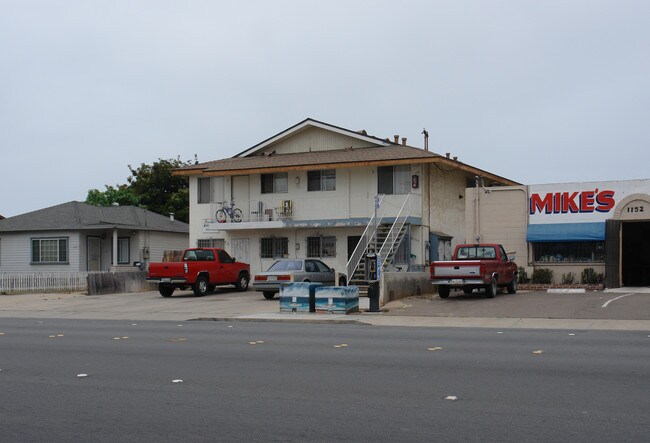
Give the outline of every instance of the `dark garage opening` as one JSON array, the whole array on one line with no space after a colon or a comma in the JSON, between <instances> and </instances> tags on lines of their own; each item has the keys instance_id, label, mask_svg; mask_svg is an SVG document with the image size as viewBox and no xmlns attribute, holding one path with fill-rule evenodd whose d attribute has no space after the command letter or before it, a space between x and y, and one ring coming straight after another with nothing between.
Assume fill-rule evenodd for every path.
<instances>
[{"instance_id":1,"label":"dark garage opening","mask_svg":"<svg viewBox=\"0 0 650 443\"><path fill-rule=\"evenodd\" d=\"M630 221L622 223L622 280L623 286L650 286L650 222L635 222Z\"/></svg>"}]
</instances>

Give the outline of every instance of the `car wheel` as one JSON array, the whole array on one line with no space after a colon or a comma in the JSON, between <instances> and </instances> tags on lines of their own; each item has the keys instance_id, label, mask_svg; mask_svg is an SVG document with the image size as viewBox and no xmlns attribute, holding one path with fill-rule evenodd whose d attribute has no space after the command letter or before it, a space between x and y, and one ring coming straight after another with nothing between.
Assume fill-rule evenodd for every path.
<instances>
[{"instance_id":1,"label":"car wheel","mask_svg":"<svg viewBox=\"0 0 650 443\"><path fill-rule=\"evenodd\" d=\"M164 297L171 297L175 289L174 287L159 285L159 293Z\"/></svg>"},{"instance_id":2,"label":"car wheel","mask_svg":"<svg viewBox=\"0 0 650 443\"><path fill-rule=\"evenodd\" d=\"M446 285L440 285L438 288L438 293L441 299L442 298L448 298L450 293L450 287Z\"/></svg>"},{"instance_id":3,"label":"car wheel","mask_svg":"<svg viewBox=\"0 0 650 443\"><path fill-rule=\"evenodd\" d=\"M195 296L199 297L204 296L208 293L208 279L204 276L199 276L193 286L193 291L195 295Z\"/></svg>"},{"instance_id":4,"label":"car wheel","mask_svg":"<svg viewBox=\"0 0 650 443\"><path fill-rule=\"evenodd\" d=\"M271 291L263 291L264 298L268 300L270 300L274 298L275 294L275 292Z\"/></svg>"},{"instance_id":5,"label":"car wheel","mask_svg":"<svg viewBox=\"0 0 650 443\"><path fill-rule=\"evenodd\" d=\"M496 278L492 278L491 282L490 283L486 288L486 296L489 298L494 298L496 295L498 291L497 281Z\"/></svg>"},{"instance_id":6,"label":"car wheel","mask_svg":"<svg viewBox=\"0 0 650 443\"><path fill-rule=\"evenodd\" d=\"M508 284L507 289L508 293L510 294L514 294L517 292L518 284L518 277L515 275L510 283Z\"/></svg>"},{"instance_id":7,"label":"car wheel","mask_svg":"<svg viewBox=\"0 0 650 443\"><path fill-rule=\"evenodd\" d=\"M248 289L249 283L249 275L244 272L243 272L239 274L238 279L235 285L236 289L239 291L244 291Z\"/></svg>"}]
</instances>

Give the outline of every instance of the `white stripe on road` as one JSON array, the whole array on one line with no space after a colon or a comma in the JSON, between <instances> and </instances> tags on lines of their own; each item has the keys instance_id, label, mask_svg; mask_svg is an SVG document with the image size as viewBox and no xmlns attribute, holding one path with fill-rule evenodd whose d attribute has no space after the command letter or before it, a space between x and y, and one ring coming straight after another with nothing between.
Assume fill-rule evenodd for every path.
<instances>
[{"instance_id":1,"label":"white stripe on road","mask_svg":"<svg viewBox=\"0 0 650 443\"><path fill-rule=\"evenodd\" d=\"M628 293L630 294L625 294L614 298L610 300L609 300L600 307L605 308L610 304L610 303L624 297L626 297L630 295L634 295L634 293Z\"/></svg>"}]
</instances>

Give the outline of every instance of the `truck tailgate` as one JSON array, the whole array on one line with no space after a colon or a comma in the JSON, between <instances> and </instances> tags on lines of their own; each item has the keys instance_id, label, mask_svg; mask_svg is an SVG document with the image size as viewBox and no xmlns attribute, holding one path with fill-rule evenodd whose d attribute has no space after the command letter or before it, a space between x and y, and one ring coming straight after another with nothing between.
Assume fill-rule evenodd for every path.
<instances>
[{"instance_id":1,"label":"truck tailgate","mask_svg":"<svg viewBox=\"0 0 650 443\"><path fill-rule=\"evenodd\" d=\"M452 278L471 277L475 278L480 277L480 263L477 261L449 261L445 262L435 262L433 268L435 273L430 277L435 278L440 278L445 279Z\"/></svg>"},{"instance_id":2,"label":"truck tailgate","mask_svg":"<svg viewBox=\"0 0 650 443\"><path fill-rule=\"evenodd\" d=\"M184 262L163 262L161 263L150 263L148 278L174 277L181 277L185 276L184 267Z\"/></svg>"}]
</instances>

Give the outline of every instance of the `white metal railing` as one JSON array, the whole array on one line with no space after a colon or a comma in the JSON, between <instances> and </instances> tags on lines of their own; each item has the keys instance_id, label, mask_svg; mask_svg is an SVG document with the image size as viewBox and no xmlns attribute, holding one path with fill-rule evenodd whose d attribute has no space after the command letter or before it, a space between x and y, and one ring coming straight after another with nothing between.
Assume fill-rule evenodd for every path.
<instances>
[{"instance_id":1,"label":"white metal railing","mask_svg":"<svg viewBox=\"0 0 650 443\"><path fill-rule=\"evenodd\" d=\"M410 215L410 207L406 205L409 203L410 194L409 194L402 205L398 214L392 226L381 247L379 254L383 268L387 264L388 258L395 247L402 233L402 229L406 221Z\"/></svg>"},{"instance_id":2,"label":"white metal railing","mask_svg":"<svg viewBox=\"0 0 650 443\"><path fill-rule=\"evenodd\" d=\"M87 289L87 278L88 272L33 272L31 273L0 273L0 293L21 292L58 291L83 291Z\"/></svg>"},{"instance_id":3,"label":"white metal railing","mask_svg":"<svg viewBox=\"0 0 650 443\"><path fill-rule=\"evenodd\" d=\"M344 220L354 218L365 217L373 211L374 200L365 196L333 196L301 198L283 198L275 194L271 197L262 196L260 200L241 200L229 201L224 205L217 202L211 203L208 211L201 214L207 224L211 222L217 223L217 212L227 205L228 210L224 210L223 224L246 222L273 222L291 220L296 221L335 220ZM403 195L385 196L384 201L391 201L397 204L386 205L382 209L384 217L396 217ZM231 216L229 208L238 213L237 217ZM399 197L399 203L395 200Z\"/></svg>"},{"instance_id":4,"label":"white metal railing","mask_svg":"<svg viewBox=\"0 0 650 443\"><path fill-rule=\"evenodd\" d=\"M380 209L384 198L384 194L381 194L377 203L378 209L375 218L375 213L373 213L356 247L346 265L346 269L348 280L351 279L359 264L364 255L365 255L369 245L373 242L377 234L377 227L381 224L382 216Z\"/></svg>"}]
</instances>

